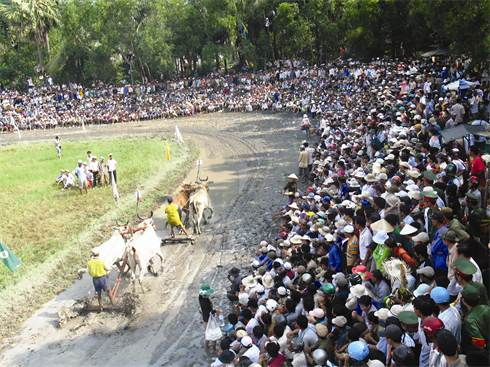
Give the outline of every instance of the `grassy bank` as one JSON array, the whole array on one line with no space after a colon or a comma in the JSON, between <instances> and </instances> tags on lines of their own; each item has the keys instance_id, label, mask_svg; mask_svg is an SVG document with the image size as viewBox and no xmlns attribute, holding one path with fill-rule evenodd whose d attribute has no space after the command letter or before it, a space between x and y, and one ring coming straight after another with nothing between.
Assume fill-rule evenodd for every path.
<instances>
[{"instance_id":1,"label":"grassy bank","mask_svg":"<svg viewBox=\"0 0 490 367\"><path fill-rule=\"evenodd\" d=\"M27 265L12 273L0 263L0 337L4 336L43 303L70 284L76 276L76 270L84 265L89 249L103 242L115 220L129 218L135 215L135 192L138 188L144 198L140 204L140 212L144 213L155 206L174 189L199 153L193 142L187 141L180 147L171 135L139 135L115 139L104 138L62 142L62 159L58 160L55 150L51 141L5 145L0 147L0 239ZM61 169L74 170L78 159L86 160L88 150L98 157L113 153L117 162L119 205L114 201L111 187L91 190L88 195L81 196L77 188L63 191L53 185ZM169 140L171 161L167 161L165 153L165 142Z\"/></svg>"}]
</instances>

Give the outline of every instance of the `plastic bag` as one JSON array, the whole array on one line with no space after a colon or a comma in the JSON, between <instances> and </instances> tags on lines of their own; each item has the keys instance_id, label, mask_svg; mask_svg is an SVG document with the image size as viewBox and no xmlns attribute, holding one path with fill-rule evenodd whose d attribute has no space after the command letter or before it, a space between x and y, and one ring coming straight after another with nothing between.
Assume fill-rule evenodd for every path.
<instances>
[{"instance_id":1,"label":"plastic bag","mask_svg":"<svg viewBox=\"0 0 490 367\"><path fill-rule=\"evenodd\" d=\"M222 335L223 335L221 330L217 322L215 317L211 314L208 320L208 321L205 333L205 340L210 341L215 341L221 339Z\"/></svg>"}]
</instances>

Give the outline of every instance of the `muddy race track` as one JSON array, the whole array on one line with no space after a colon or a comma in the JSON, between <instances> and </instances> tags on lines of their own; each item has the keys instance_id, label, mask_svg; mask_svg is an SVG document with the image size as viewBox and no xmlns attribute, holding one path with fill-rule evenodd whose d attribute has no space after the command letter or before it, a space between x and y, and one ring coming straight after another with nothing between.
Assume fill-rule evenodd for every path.
<instances>
[{"instance_id":1,"label":"muddy race track","mask_svg":"<svg viewBox=\"0 0 490 367\"><path fill-rule=\"evenodd\" d=\"M278 193L287 181L286 176L293 172L297 173L298 144L305 137L299 130L300 115L253 113L222 113L195 116L191 118L89 127L85 133L80 129L63 129L22 133L22 140L52 139L56 132L63 139L82 139L86 137L117 136L146 133L173 133L177 124L183 136L193 139L200 145L202 163L201 177L214 181L209 192L216 214L192 246L189 242L167 244L161 248L165 258L163 269L157 277L147 274L143 280L148 292L143 293L139 284L133 287L129 279L123 279L116 301L116 310L84 314L75 302L88 299L96 305L91 277L86 274L36 312L22 327L18 334L5 340L1 347L0 366L209 366L218 356L204 350L204 329L198 303L198 291L203 282L209 283L215 291L211 299L215 308L219 307L227 314L233 310L232 305L226 297L226 291L230 283L227 278L228 270L235 266L247 271L260 241L277 234L278 227L272 223L271 216L286 200ZM154 214L158 237L165 237L163 207ZM1 134L0 142L17 140L16 134ZM111 270L108 284L113 285L118 274ZM194 182L197 173L195 167L186 180ZM156 269L161 265L157 259Z\"/></svg>"}]
</instances>

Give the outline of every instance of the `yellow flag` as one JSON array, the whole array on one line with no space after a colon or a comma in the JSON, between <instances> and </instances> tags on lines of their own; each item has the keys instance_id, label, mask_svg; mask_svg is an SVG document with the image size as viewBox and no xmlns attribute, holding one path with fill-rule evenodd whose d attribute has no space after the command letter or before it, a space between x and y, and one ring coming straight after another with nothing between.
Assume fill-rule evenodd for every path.
<instances>
[{"instance_id":1,"label":"yellow flag","mask_svg":"<svg viewBox=\"0 0 490 367\"><path fill-rule=\"evenodd\" d=\"M167 140L166 145L166 152L167 160L170 161L170 150L169 145Z\"/></svg>"}]
</instances>

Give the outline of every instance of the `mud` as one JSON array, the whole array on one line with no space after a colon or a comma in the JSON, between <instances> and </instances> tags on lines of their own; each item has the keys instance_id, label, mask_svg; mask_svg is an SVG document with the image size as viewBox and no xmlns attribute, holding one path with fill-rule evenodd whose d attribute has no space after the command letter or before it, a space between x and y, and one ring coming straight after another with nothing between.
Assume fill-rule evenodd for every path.
<instances>
[{"instance_id":1,"label":"mud","mask_svg":"<svg viewBox=\"0 0 490 367\"><path fill-rule=\"evenodd\" d=\"M23 132L22 140L51 139L56 133L63 139L80 139L99 136L120 136L129 134L173 132L177 124L183 136L194 139L200 146L203 164L200 168L200 177L214 181L209 192L216 214L192 246L189 242L168 244L161 248L165 258L163 272L157 277L147 273L144 282L148 292L143 294L139 285L133 286L129 279L123 279L116 302L116 310L97 313L61 312L64 318L61 328L59 313L65 305L88 297L92 304L96 304L91 278L86 274L45 305L26 321L18 335L5 340L1 348L0 366L209 366L218 355L204 351L204 327L199 309L197 293L202 283L209 283L215 291L211 298L214 306L223 309L225 314L232 311L232 305L225 296L230 284L226 277L229 269L235 266L247 272L259 242L278 233L270 218L287 200L278 193L287 182L286 176L293 172L297 173L298 146L304 135L297 129L301 115L254 113L223 113L197 116L190 118L93 127L87 128L87 132L77 129ZM163 206L154 215L158 236L166 236ZM1 134L0 142L14 141L18 138L12 134ZM196 181L197 165L184 181ZM118 274L112 271L108 283L113 284ZM155 265L160 266L158 258Z\"/></svg>"}]
</instances>

